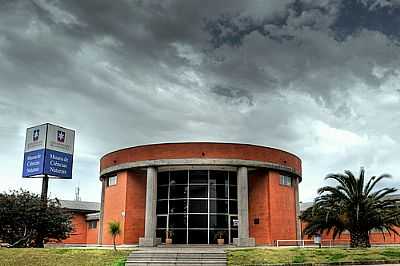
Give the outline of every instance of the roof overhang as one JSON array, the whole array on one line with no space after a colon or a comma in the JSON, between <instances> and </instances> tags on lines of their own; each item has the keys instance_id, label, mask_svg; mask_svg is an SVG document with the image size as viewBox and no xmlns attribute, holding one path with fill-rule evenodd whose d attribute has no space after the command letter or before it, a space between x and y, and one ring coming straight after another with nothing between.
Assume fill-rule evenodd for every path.
<instances>
[{"instance_id":1,"label":"roof overhang","mask_svg":"<svg viewBox=\"0 0 400 266\"><path fill-rule=\"evenodd\" d=\"M103 169L100 173L100 179L105 176L108 176L120 171L138 168L149 167L181 166L185 165L190 166L198 165L207 166L222 166L241 167L262 168L274 170L283 172L292 176L299 178L299 182L301 182L302 178L295 170L294 168L284 165L259 161L252 160L232 159L205 159L194 158L190 159L170 159L152 160L138 161L126 163L119 164Z\"/></svg>"}]
</instances>

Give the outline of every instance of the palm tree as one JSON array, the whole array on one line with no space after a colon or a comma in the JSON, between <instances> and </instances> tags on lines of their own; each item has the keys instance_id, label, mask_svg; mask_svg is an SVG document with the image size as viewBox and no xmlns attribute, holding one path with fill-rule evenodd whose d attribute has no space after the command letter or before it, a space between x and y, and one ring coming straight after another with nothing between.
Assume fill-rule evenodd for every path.
<instances>
[{"instance_id":1,"label":"palm tree","mask_svg":"<svg viewBox=\"0 0 400 266\"><path fill-rule=\"evenodd\" d=\"M300 216L301 220L307 224L303 231L305 235L311 236L318 233L323 234L326 230L329 234L332 231L334 239L345 231L349 231L351 240L350 247L370 247L369 236L369 231L374 230L380 231L384 235L385 232L392 233L399 235L395 228L400 225L400 199L396 198L391 195L398 190L394 188L384 188L377 190L373 189L382 180L386 178L390 178L390 175L382 175L377 178L373 176L365 183L365 172L362 167L358 178L353 175L350 171L345 171L345 174L329 174L326 179L337 181L337 186L326 186L319 189L318 192L319 196L315 199L314 204L303 212Z\"/></svg>"},{"instance_id":2,"label":"palm tree","mask_svg":"<svg viewBox=\"0 0 400 266\"><path fill-rule=\"evenodd\" d=\"M108 223L109 227L109 232L111 235L113 239L113 244L115 252L116 250L116 245L115 240L117 235L119 235L121 231L120 222L112 221Z\"/></svg>"}]
</instances>

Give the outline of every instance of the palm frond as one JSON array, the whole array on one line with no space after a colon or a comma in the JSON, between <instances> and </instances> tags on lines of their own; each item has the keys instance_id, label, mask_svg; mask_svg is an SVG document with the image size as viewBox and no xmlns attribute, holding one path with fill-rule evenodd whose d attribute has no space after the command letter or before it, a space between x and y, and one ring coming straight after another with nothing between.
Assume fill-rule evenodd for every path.
<instances>
[{"instance_id":1,"label":"palm frond","mask_svg":"<svg viewBox=\"0 0 400 266\"><path fill-rule=\"evenodd\" d=\"M387 174L383 174L385 175L382 175L377 178L373 181L368 189L367 189L365 194L367 195L373 190L377 183L381 181L383 179L387 178L391 178L391 175Z\"/></svg>"}]
</instances>

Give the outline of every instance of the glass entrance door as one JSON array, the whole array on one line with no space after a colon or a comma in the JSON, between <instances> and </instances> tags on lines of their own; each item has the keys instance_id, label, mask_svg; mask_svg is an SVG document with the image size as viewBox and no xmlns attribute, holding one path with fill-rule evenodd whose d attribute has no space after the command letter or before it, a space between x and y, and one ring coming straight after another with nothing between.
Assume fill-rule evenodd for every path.
<instances>
[{"instance_id":1,"label":"glass entrance door","mask_svg":"<svg viewBox=\"0 0 400 266\"><path fill-rule=\"evenodd\" d=\"M235 229L231 227L231 217L237 217L237 193L236 172L223 170L181 170L177 171L171 171L159 172L158 177L157 224L157 237L161 237L163 243L168 232L174 244L210 244L217 243L217 237L223 237L226 244L231 243L232 234Z\"/></svg>"}]
</instances>

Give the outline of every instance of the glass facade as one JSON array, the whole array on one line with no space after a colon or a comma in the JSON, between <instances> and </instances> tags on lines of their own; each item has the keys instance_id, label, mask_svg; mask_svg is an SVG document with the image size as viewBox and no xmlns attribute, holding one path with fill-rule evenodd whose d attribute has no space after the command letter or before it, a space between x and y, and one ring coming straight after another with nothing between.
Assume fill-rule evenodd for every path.
<instances>
[{"instance_id":1,"label":"glass facade","mask_svg":"<svg viewBox=\"0 0 400 266\"><path fill-rule=\"evenodd\" d=\"M176 171L166 171L158 173L157 188L157 237L160 237L165 243L166 231L171 232L173 243L178 244L216 244L217 240L216 235L223 235L225 239L225 244L232 243L233 238L237 238L237 227L233 225L233 220L237 219L237 173L233 171L219 170L178 170Z\"/></svg>"}]
</instances>

